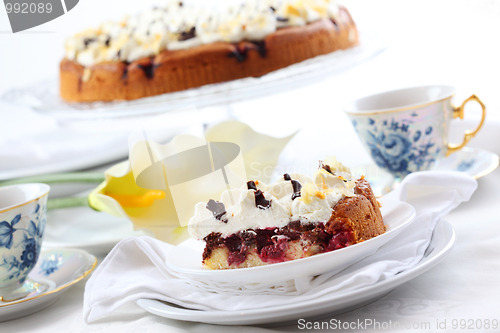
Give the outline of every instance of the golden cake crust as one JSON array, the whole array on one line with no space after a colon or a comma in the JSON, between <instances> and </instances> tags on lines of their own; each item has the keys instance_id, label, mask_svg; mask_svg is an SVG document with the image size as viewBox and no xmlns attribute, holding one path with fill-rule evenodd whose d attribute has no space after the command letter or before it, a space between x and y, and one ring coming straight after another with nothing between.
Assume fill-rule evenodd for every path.
<instances>
[{"instance_id":1,"label":"golden cake crust","mask_svg":"<svg viewBox=\"0 0 500 333\"><path fill-rule=\"evenodd\" d=\"M356 243L364 241L377 236L385 232L386 230L379 207L381 206L376 199L368 182L363 178L356 181L355 193L359 195L352 197L346 197L341 200L335 205L332 216L326 226L329 230L333 231L337 229L339 225L348 225L353 231Z\"/></svg>"},{"instance_id":2,"label":"golden cake crust","mask_svg":"<svg viewBox=\"0 0 500 333\"><path fill-rule=\"evenodd\" d=\"M198 46L189 49L172 51L166 50L153 57L144 58L128 63L118 61L97 64L87 68L71 60L63 59L60 65L60 94L65 101L76 102L106 101L119 100L130 100L199 87L204 85L234 80L247 77L257 77L316 56L351 47L358 43L358 36L355 24L347 10L341 7L339 21L324 19L299 27L289 27L280 29L266 37L264 41L256 42L243 41L235 44L221 42Z\"/></svg>"}]
</instances>

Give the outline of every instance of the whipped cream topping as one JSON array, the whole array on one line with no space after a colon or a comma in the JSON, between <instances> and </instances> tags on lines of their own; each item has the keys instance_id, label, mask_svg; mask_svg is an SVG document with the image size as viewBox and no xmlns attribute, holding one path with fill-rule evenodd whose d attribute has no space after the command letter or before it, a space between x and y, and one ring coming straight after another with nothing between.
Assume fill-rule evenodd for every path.
<instances>
[{"instance_id":1,"label":"whipped cream topping","mask_svg":"<svg viewBox=\"0 0 500 333\"><path fill-rule=\"evenodd\" d=\"M188 228L189 232L193 238L202 239L212 232L220 232L224 238L241 230L245 230L249 228L257 228L280 227L285 226L289 221L290 216L289 210L270 194L263 194L267 200L271 200L271 204L268 208L264 209L257 207L255 199L255 190L235 189L233 190L227 190L222 193L220 201L225 205L226 213L218 220L211 211L206 206L207 204L203 202L196 204L194 217L189 221Z\"/></svg>"},{"instance_id":2,"label":"whipped cream topping","mask_svg":"<svg viewBox=\"0 0 500 333\"><path fill-rule=\"evenodd\" d=\"M247 229L285 227L290 221L299 221L303 223L318 222L328 222L333 212L333 208L337 202L346 196L355 196L354 192L355 182L349 169L337 161L335 157L329 157L320 163L320 168L315 171L313 179L299 173L286 174L270 186L260 181L255 181L239 189L227 190L222 193L220 200L217 204L224 207L225 213L211 211L208 204L202 201L195 206L195 215L189 220L188 229L191 236L196 239L203 239L212 232L221 233L222 237L227 237L233 234ZM270 201L268 205L262 206L263 199Z\"/></svg>"},{"instance_id":3,"label":"whipped cream topping","mask_svg":"<svg viewBox=\"0 0 500 333\"><path fill-rule=\"evenodd\" d=\"M107 22L95 29L89 29L76 34L66 40L65 47L66 58L77 62L86 67L105 62L114 61L131 62L141 58L156 55L165 50L180 50L216 42L226 42L235 43L243 40L258 41L280 28L291 26L300 26L324 18L339 19L339 6L336 0L247 0L230 6L208 7L202 4L192 5L177 1L171 2L165 7L152 9L137 16L127 17L118 22Z\"/></svg>"}]
</instances>

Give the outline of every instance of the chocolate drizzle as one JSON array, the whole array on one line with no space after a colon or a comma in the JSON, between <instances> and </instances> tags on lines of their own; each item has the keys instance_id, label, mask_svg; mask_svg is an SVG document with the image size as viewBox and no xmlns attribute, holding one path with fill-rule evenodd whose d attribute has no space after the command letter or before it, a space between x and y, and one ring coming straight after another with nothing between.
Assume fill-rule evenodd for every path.
<instances>
[{"instance_id":1,"label":"chocolate drizzle","mask_svg":"<svg viewBox=\"0 0 500 333\"><path fill-rule=\"evenodd\" d=\"M247 185L248 190L254 190L255 202L256 207L264 210L270 207L271 205L271 200L267 200L263 194L262 190L258 190L254 181L249 181L248 180Z\"/></svg>"},{"instance_id":2,"label":"chocolate drizzle","mask_svg":"<svg viewBox=\"0 0 500 333\"><path fill-rule=\"evenodd\" d=\"M196 33L196 31L195 27L192 27L189 31L185 31L181 32L181 33L178 40L180 41L184 41L195 37Z\"/></svg>"},{"instance_id":3,"label":"chocolate drizzle","mask_svg":"<svg viewBox=\"0 0 500 333\"><path fill-rule=\"evenodd\" d=\"M247 52L247 47L241 48L237 45L234 45L234 49L229 53L227 55L228 58L237 58L235 59L239 62L242 62L246 60L248 55Z\"/></svg>"},{"instance_id":4,"label":"chocolate drizzle","mask_svg":"<svg viewBox=\"0 0 500 333\"><path fill-rule=\"evenodd\" d=\"M333 19L331 18L330 20L333 24L334 25L336 30L340 30L339 29L337 22Z\"/></svg>"},{"instance_id":5,"label":"chocolate drizzle","mask_svg":"<svg viewBox=\"0 0 500 333\"><path fill-rule=\"evenodd\" d=\"M284 17L278 16L276 18L277 21L282 22L288 22L289 20L289 19Z\"/></svg>"},{"instance_id":6,"label":"chocolate drizzle","mask_svg":"<svg viewBox=\"0 0 500 333\"><path fill-rule=\"evenodd\" d=\"M257 208L262 209L264 210L269 208L271 205L271 200L267 200L264 196L262 191L260 190L258 190L254 192L255 198L255 203Z\"/></svg>"},{"instance_id":7,"label":"chocolate drizzle","mask_svg":"<svg viewBox=\"0 0 500 333\"><path fill-rule=\"evenodd\" d=\"M251 43L255 45L257 50L259 54L262 58L265 58L267 54L266 49L265 41L254 41Z\"/></svg>"},{"instance_id":8,"label":"chocolate drizzle","mask_svg":"<svg viewBox=\"0 0 500 333\"><path fill-rule=\"evenodd\" d=\"M300 197L301 197L301 190L302 186L299 181L295 180L291 180L292 185L294 193L293 193L291 197L292 201L297 198Z\"/></svg>"},{"instance_id":9,"label":"chocolate drizzle","mask_svg":"<svg viewBox=\"0 0 500 333\"><path fill-rule=\"evenodd\" d=\"M249 181L248 180L247 185L248 190L252 190L257 191L257 189L256 185L254 181Z\"/></svg>"},{"instance_id":10,"label":"chocolate drizzle","mask_svg":"<svg viewBox=\"0 0 500 333\"><path fill-rule=\"evenodd\" d=\"M283 176L284 180L286 181L290 181L292 185L294 194L292 194L291 198L292 202L295 198L301 197L301 190L302 186L299 181L295 180L292 180L291 176L287 173L286 172Z\"/></svg>"},{"instance_id":11,"label":"chocolate drizzle","mask_svg":"<svg viewBox=\"0 0 500 333\"><path fill-rule=\"evenodd\" d=\"M320 164L320 168L324 169L325 170L329 173L333 175L334 174L331 169L329 165L324 165L321 161Z\"/></svg>"},{"instance_id":12,"label":"chocolate drizzle","mask_svg":"<svg viewBox=\"0 0 500 333\"><path fill-rule=\"evenodd\" d=\"M229 54L228 52L227 57L232 58L236 58L237 62L242 62L246 60L248 56L248 51L251 50L256 50L262 58L265 58L267 54L266 48L265 41L252 41L250 46L247 44L242 46L237 44L234 45L234 49Z\"/></svg>"},{"instance_id":13,"label":"chocolate drizzle","mask_svg":"<svg viewBox=\"0 0 500 333\"><path fill-rule=\"evenodd\" d=\"M128 65L126 65L123 71L121 79L124 80L126 80L128 77Z\"/></svg>"},{"instance_id":14,"label":"chocolate drizzle","mask_svg":"<svg viewBox=\"0 0 500 333\"><path fill-rule=\"evenodd\" d=\"M155 64L152 62L151 62L147 64L139 64L138 67L141 68L148 79L153 79L154 77L154 73L157 67L161 66L157 64Z\"/></svg>"},{"instance_id":15,"label":"chocolate drizzle","mask_svg":"<svg viewBox=\"0 0 500 333\"><path fill-rule=\"evenodd\" d=\"M83 42L84 42L85 47L88 47L89 44L94 42L97 40L94 38L84 38Z\"/></svg>"},{"instance_id":16,"label":"chocolate drizzle","mask_svg":"<svg viewBox=\"0 0 500 333\"><path fill-rule=\"evenodd\" d=\"M105 42L105 46L108 47L110 46L111 38L112 37L108 36Z\"/></svg>"},{"instance_id":17,"label":"chocolate drizzle","mask_svg":"<svg viewBox=\"0 0 500 333\"><path fill-rule=\"evenodd\" d=\"M218 220L224 223L228 222L227 218L222 218L226 213L226 211L224 203L216 201L212 199L210 199L205 207L212 212L214 217Z\"/></svg>"}]
</instances>

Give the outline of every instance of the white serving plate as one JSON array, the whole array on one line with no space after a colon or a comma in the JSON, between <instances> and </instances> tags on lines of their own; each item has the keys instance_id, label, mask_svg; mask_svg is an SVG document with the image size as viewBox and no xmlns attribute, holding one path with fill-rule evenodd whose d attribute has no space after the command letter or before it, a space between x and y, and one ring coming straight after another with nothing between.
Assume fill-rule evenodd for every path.
<instances>
[{"instance_id":1,"label":"white serving plate","mask_svg":"<svg viewBox=\"0 0 500 333\"><path fill-rule=\"evenodd\" d=\"M398 286L424 273L441 262L453 247L456 238L454 229L448 222L441 220L437 225L433 233L431 241L421 261L414 267L378 283L355 290L343 293L336 293L323 295L315 299L302 302L293 302L283 305L257 309L233 311L202 311L184 308L170 303L147 299L137 299L137 304L150 313L167 318L193 322L223 325L256 325L281 323L292 321L296 322L299 318L322 318L329 317L361 307L382 297Z\"/></svg>"},{"instance_id":2,"label":"white serving plate","mask_svg":"<svg viewBox=\"0 0 500 333\"><path fill-rule=\"evenodd\" d=\"M51 210L47 213L47 224L44 237L43 248L60 248L69 247L82 249L96 255L102 254L106 254L121 240L127 237L148 235L145 231L134 230L132 224L128 219L120 217L116 217L106 213L94 211L88 207L77 207Z\"/></svg>"},{"instance_id":3,"label":"white serving plate","mask_svg":"<svg viewBox=\"0 0 500 333\"><path fill-rule=\"evenodd\" d=\"M187 240L174 248L168 255L166 263L168 267L180 273L205 280L230 283L257 283L283 280L283 277L291 278L303 276L318 275L328 271L348 266L376 252L379 248L397 235L414 220L416 213L412 206L404 202L380 199L382 206L381 211L388 230L383 234L366 241L334 251L296 260L263 266L230 270L212 270L204 268L201 263L205 242L192 239Z\"/></svg>"}]
</instances>

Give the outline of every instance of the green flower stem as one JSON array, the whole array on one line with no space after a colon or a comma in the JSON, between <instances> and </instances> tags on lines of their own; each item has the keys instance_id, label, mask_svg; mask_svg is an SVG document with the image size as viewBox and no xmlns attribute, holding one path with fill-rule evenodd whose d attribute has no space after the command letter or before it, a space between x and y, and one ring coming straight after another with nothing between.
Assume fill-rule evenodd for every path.
<instances>
[{"instance_id":1,"label":"green flower stem","mask_svg":"<svg viewBox=\"0 0 500 333\"><path fill-rule=\"evenodd\" d=\"M105 179L104 173L98 172L75 172L73 173L63 173L44 175L28 177L20 178L11 180L1 181L0 186L13 185L17 184L32 183L44 183L48 184L65 183L102 183Z\"/></svg>"},{"instance_id":2,"label":"green flower stem","mask_svg":"<svg viewBox=\"0 0 500 333\"><path fill-rule=\"evenodd\" d=\"M68 183L102 183L105 179L104 173L100 172L75 172L73 173L62 173L27 177L4 181L0 181L0 186L4 186L11 185L29 183L43 183L47 184ZM88 206L89 206L87 197L64 197L60 198L48 199L47 204L47 210L55 209Z\"/></svg>"},{"instance_id":3,"label":"green flower stem","mask_svg":"<svg viewBox=\"0 0 500 333\"><path fill-rule=\"evenodd\" d=\"M47 204L47 210L63 208L68 208L85 206L89 206L87 197L62 197L64 198L60 198L48 199Z\"/></svg>"}]
</instances>

